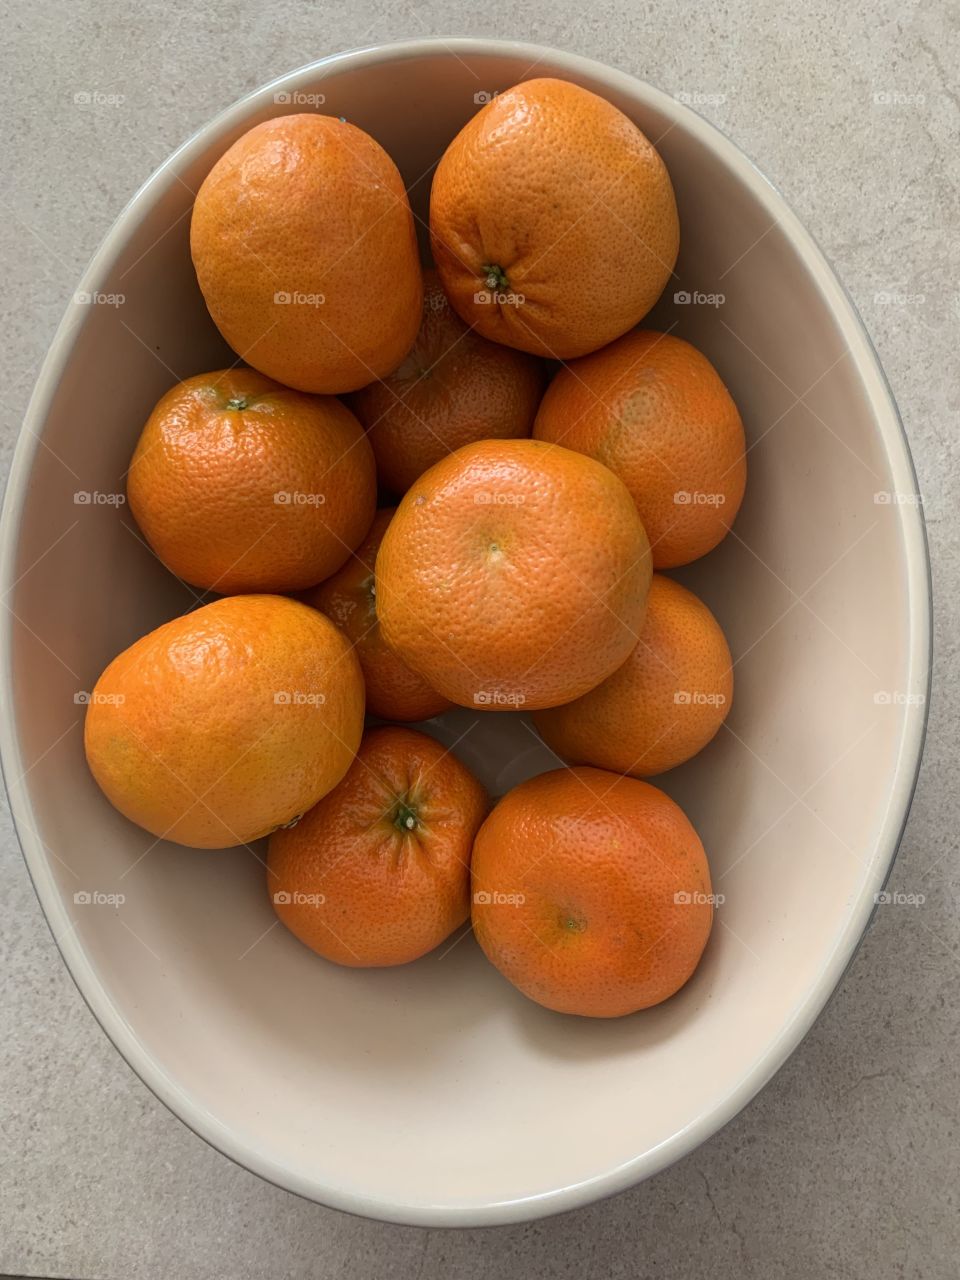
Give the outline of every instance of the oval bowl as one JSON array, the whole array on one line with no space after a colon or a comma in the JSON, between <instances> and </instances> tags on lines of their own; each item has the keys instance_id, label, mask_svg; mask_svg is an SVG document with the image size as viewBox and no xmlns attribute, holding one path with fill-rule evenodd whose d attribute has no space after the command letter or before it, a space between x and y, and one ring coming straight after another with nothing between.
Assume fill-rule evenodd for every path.
<instances>
[{"instance_id":1,"label":"oval bowl","mask_svg":"<svg viewBox=\"0 0 960 1280\"><path fill-rule=\"evenodd\" d=\"M929 570L914 470L896 408L861 322L822 254L782 199L730 140L667 94L598 63L537 46L477 40L421 41L332 56L271 83L217 117L167 160L126 207L89 267L44 364L14 457L2 519L4 770L26 862L61 954L94 1014L136 1073L184 1122L219 1150L271 1182L327 1205L390 1221L427 1225L498 1224L559 1212L630 1186L689 1152L738 1112L790 1055L834 990L867 926L896 852L914 786L924 732L930 645ZM635 120L662 151L677 191L683 240L676 276L648 323L690 338L712 358L741 407L749 440L750 484L734 533L712 555L679 575L705 598L724 625L736 660L736 698L728 726L698 759L658 781L687 808L707 847L720 904L712 940L694 979L670 1002L636 1017L597 1023L552 1014L522 999L485 961L469 936L397 971L349 971L320 962L273 921L257 848L201 853L156 842L112 811L88 775L81 748L84 693L119 649L196 600L149 555L122 503L123 475L146 414L173 381L233 361L208 318L191 269L187 237L192 195L215 160L248 127L277 113L316 109L345 117L374 135L401 166L423 232L431 171L444 147L488 94L542 74L571 79L605 96ZM521 717L460 713L429 726L498 791L555 763Z\"/></svg>"}]
</instances>

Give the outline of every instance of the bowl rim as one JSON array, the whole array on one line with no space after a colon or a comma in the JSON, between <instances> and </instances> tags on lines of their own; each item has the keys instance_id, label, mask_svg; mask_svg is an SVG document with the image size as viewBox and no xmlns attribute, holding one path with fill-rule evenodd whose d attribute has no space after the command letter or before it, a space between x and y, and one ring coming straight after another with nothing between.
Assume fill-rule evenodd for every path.
<instances>
[{"instance_id":1,"label":"bowl rim","mask_svg":"<svg viewBox=\"0 0 960 1280\"><path fill-rule=\"evenodd\" d=\"M503 1225L564 1212L627 1189L678 1161L733 1119L771 1079L803 1039L840 983L876 910L874 898L887 882L903 833L917 781L929 710L932 646L931 571L921 504L898 504L909 610L907 666L909 688L923 688L923 702L906 706L888 800L873 856L866 865L864 885L832 950L824 958L819 975L778 1035L725 1097L654 1148L604 1172L569 1185L513 1199L431 1204L359 1194L321 1179L301 1176L267 1157L210 1113L161 1067L108 996L94 966L73 933L40 838L11 713L0 718L0 759L21 851L51 934L83 999L115 1047L152 1093L199 1137L251 1173L308 1200L354 1214L403 1225L457 1227ZM141 220L144 206L154 204L189 162L278 91L296 91L323 71L370 68L425 56L518 56L531 61L524 78L539 64L550 62L544 74L591 78L683 121L688 131L731 170L781 227L846 340L874 415L897 491L918 493L916 473L897 405L862 318L821 249L780 193L736 144L691 108L635 76L590 58L526 41L433 37L362 47L328 55L283 74L247 94L198 129L153 172L122 209L84 272L78 288L91 293ZM6 598L16 585L16 556L29 479L53 397L84 322L82 309L68 305L37 378L13 453L0 520L0 588ZM13 707L12 616L8 607L0 627L0 687L7 708Z\"/></svg>"}]
</instances>

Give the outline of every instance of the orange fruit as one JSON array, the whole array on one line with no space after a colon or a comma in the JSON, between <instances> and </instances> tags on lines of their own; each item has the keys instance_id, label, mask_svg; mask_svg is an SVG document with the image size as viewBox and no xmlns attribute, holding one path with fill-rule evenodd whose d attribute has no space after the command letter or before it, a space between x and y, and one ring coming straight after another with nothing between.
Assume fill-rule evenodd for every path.
<instances>
[{"instance_id":1,"label":"orange fruit","mask_svg":"<svg viewBox=\"0 0 960 1280\"><path fill-rule=\"evenodd\" d=\"M339 627L354 647L364 676L367 709L370 714L390 720L411 721L426 720L449 708L451 704L428 685L425 680L405 664L384 642L375 609L374 573L376 554L395 509L385 508L378 511L365 540L338 572L303 596L305 602L322 611Z\"/></svg>"},{"instance_id":2,"label":"orange fruit","mask_svg":"<svg viewBox=\"0 0 960 1280\"><path fill-rule=\"evenodd\" d=\"M630 488L650 539L655 569L683 565L709 552L724 537L737 515L746 483L745 439L740 415L726 387L707 358L686 341L650 330L627 334L609 346L560 370L545 394L535 423L534 436L588 454L609 466Z\"/></svg>"},{"instance_id":3,"label":"orange fruit","mask_svg":"<svg viewBox=\"0 0 960 1280\"><path fill-rule=\"evenodd\" d=\"M176 385L161 398L143 429L129 469L127 489L131 511L155 553L172 572L193 585L222 593L287 591L312 585L338 569L367 531L376 507L375 467L370 447L357 420L337 399L297 393L250 369L238 368L198 375Z\"/></svg>"},{"instance_id":4,"label":"orange fruit","mask_svg":"<svg viewBox=\"0 0 960 1280\"><path fill-rule=\"evenodd\" d=\"M472 864L474 932L489 961L525 995L551 1010L594 1017L617 1017L654 1005L673 995L693 974L710 934L714 909L709 870L701 840L680 808L660 790L646 783L588 767L544 773L509 791L485 821L475 840Z\"/></svg>"},{"instance_id":5,"label":"orange fruit","mask_svg":"<svg viewBox=\"0 0 960 1280\"><path fill-rule=\"evenodd\" d=\"M195 201L190 231L191 251L198 281L212 318L226 341L246 362L271 377L299 390L334 394L353 390L394 369L413 343L419 322L422 285L412 213L400 173L383 148L364 131L332 116L295 114L277 117L253 127L227 150L203 181Z\"/></svg>"},{"instance_id":6,"label":"orange fruit","mask_svg":"<svg viewBox=\"0 0 960 1280\"><path fill-rule=\"evenodd\" d=\"M660 155L640 129L611 103L571 82L533 78L497 96L467 123L443 154L434 176L429 207L432 251L444 289L461 317L486 337L532 353L566 359L597 350L637 324L656 302L673 270L679 248L679 224L673 188Z\"/></svg>"},{"instance_id":7,"label":"orange fruit","mask_svg":"<svg viewBox=\"0 0 960 1280\"><path fill-rule=\"evenodd\" d=\"M340 781L352 761L363 730L364 694L359 665L349 645L327 618L302 604L282 597L249 595L223 598L167 623L141 638L112 661L98 680L87 707L84 740L89 769L109 800L122 814L156 836L190 847L218 848L250 842L297 817Z\"/></svg>"},{"instance_id":8,"label":"orange fruit","mask_svg":"<svg viewBox=\"0 0 960 1280\"><path fill-rule=\"evenodd\" d=\"M376 562L377 611L385 641L434 688L457 704L492 710L545 707L567 702L595 686L624 662L638 639L651 572L648 542L630 495L611 471L585 456L528 439L469 444L432 467L408 490L386 532Z\"/></svg>"},{"instance_id":9,"label":"orange fruit","mask_svg":"<svg viewBox=\"0 0 960 1280\"><path fill-rule=\"evenodd\" d=\"M422 322L414 347L392 374L354 394L350 404L367 431L377 462L378 479L382 487L401 496L424 471L456 448L479 439L529 437L545 382L543 366L535 357L486 340L468 328L452 309L433 270L426 271Z\"/></svg>"},{"instance_id":10,"label":"orange fruit","mask_svg":"<svg viewBox=\"0 0 960 1280\"><path fill-rule=\"evenodd\" d=\"M709 608L690 591L661 574L653 574L640 640L624 664L601 684L567 705L536 712L533 721L547 745L566 760L642 777L661 773L690 759L715 736L731 707L733 691L732 659L724 634Z\"/></svg>"},{"instance_id":11,"label":"orange fruit","mask_svg":"<svg viewBox=\"0 0 960 1280\"><path fill-rule=\"evenodd\" d=\"M317 954L344 965L366 967L408 963L433 949L469 918L469 860L473 838L488 808L485 790L449 751L428 736L402 727L370 729L345 779L293 827L274 832L268 846L268 888L279 920Z\"/></svg>"}]
</instances>

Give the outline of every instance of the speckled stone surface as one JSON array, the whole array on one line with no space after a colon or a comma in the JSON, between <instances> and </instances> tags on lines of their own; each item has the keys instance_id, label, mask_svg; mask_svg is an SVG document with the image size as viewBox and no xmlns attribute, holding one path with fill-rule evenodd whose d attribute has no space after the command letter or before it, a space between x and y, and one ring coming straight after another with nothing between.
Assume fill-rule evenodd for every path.
<instances>
[{"instance_id":1,"label":"speckled stone surface","mask_svg":"<svg viewBox=\"0 0 960 1280\"><path fill-rule=\"evenodd\" d=\"M429 35L517 36L600 58L688 99L732 137L777 184L833 260L872 333L903 413L926 500L937 600L935 690L925 765L891 888L926 896L922 907L883 907L833 1002L796 1054L762 1095L714 1140L653 1181L593 1208L527 1226L451 1233L378 1225L319 1208L264 1184L218 1155L164 1110L121 1060L90 1016L57 955L23 867L8 815L0 814L0 961L4 978L0 1006L0 1272L104 1280L285 1276L457 1280L564 1278L831 1280L955 1280L960 1252L960 1062L958 873L960 692L955 661L958 618L960 320L960 12L947 0L875 0L869 7L763 0L697 5L658 0L469 5L459 0L330 3L158 0L32 0L5 12L0 242L3 322L0 463L5 470L38 367L83 267L123 204L159 162L205 120L255 85L313 58L358 45Z\"/></svg>"}]
</instances>

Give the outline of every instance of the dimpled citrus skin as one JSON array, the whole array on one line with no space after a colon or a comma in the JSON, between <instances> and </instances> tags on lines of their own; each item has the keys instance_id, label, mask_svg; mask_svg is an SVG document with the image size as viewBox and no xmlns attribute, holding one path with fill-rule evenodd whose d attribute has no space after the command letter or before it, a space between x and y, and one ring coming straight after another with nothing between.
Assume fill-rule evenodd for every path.
<instances>
[{"instance_id":1,"label":"dimpled citrus skin","mask_svg":"<svg viewBox=\"0 0 960 1280\"><path fill-rule=\"evenodd\" d=\"M228 343L247 363L287 385L305 391L336 394L353 390L393 370L413 343L419 322L422 285L413 219L402 178L388 154L365 132L330 115L296 114L269 119L248 131L215 163L196 196L191 225L191 251L199 285L213 320Z\"/></svg>"},{"instance_id":2,"label":"dimpled citrus skin","mask_svg":"<svg viewBox=\"0 0 960 1280\"><path fill-rule=\"evenodd\" d=\"M434 270L425 271L423 319L414 347L390 376L359 391L351 398L351 406L367 430L377 462L378 479L382 487L401 496L424 471L455 449L479 439L529 437L545 383L544 367L534 356L488 341L466 327L450 306Z\"/></svg>"},{"instance_id":3,"label":"dimpled citrus skin","mask_svg":"<svg viewBox=\"0 0 960 1280\"><path fill-rule=\"evenodd\" d=\"M292 828L275 832L269 842L267 885L276 912L282 923L313 951L340 964L359 967L405 964L432 950L469 918L469 862L473 838L488 809L486 792L463 765L435 740L415 731L391 726L370 731L365 735L355 762L342 782Z\"/></svg>"},{"instance_id":4,"label":"dimpled citrus skin","mask_svg":"<svg viewBox=\"0 0 960 1280\"><path fill-rule=\"evenodd\" d=\"M582 455L530 440L507 440L469 444L428 470L405 495L385 534L376 562L377 611L386 642L436 689L457 704L488 710L533 709L569 701L599 683L625 660L638 639L651 573L648 541L629 493L610 471Z\"/></svg>"},{"instance_id":5,"label":"dimpled citrus skin","mask_svg":"<svg viewBox=\"0 0 960 1280\"><path fill-rule=\"evenodd\" d=\"M450 144L434 174L430 205L431 244L441 281L457 312L486 337L535 354L566 359L596 350L637 324L655 303L672 272L679 248L679 225L672 184L660 156L645 135L612 104L575 84L554 79L533 79L500 94L473 117ZM475 300L493 287L501 302Z\"/></svg>"},{"instance_id":6,"label":"dimpled citrus skin","mask_svg":"<svg viewBox=\"0 0 960 1280\"><path fill-rule=\"evenodd\" d=\"M314 584L340 567L367 531L377 506L373 455L359 423L338 399L297 393L251 369L237 368L196 376L176 385L160 400L143 430L127 475L130 508L152 549L169 569L192 585L225 593L289 591Z\"/></svg>"},{"instance_id":7,"label":"dimpled citrus skin","mask_svg":"<svg viewBox=\"0 0 960 1280\"><path fill-rule=\"evenodd\" d=\"M449 708L451 703L430 687L425 680L405 664L384 642L376 613L374 587L374 570L377 551L394 512L392 507L378 511L366 539L337 573L303 596L304 600L330 617L355 648L365 680L367 712L387 720L412 721L426 720Z\"/></svg>"},{"instance_id":8,"label":"dimpled citrus skin","mask_svg":"<svg viewBox=\"0 0 960 1280\"><path fill-rule=\"evenodd\" d=\"M249 842L300 815L340 781L352 761L363 730L364 696L360 667L349 645L327 618L304 605L282 597L249 595L223 598L167 623L135 642L108 666L97 683L87 709L84 739L88 763L97 782L118 811L156 836L192 847L219 848Z\"/></svg>"},{"instance_id":9,"label":"dimpled citrus skin","mask_svg":"<svg viewBox=\"0 0 960 1280\"><path fill-rule=\"evenodd\" d=\"M693 974L711 931L713 913L709 867L700 839L681 809L660 790L640 781L587 767L542 774L516 787L501 800L478 832L472 857L472 928L489 961L526 996L552 1010L592 1017L618 1017L657 1004L674 994Z\"/></svg>"},{"instance_id":10,"label":"dimpled citrus skin","mask_svg":"<svg viewBox=\"0 0 960 1280\"><path fill-rule=\"evenodd\" d=\"M555 442L595 457L616 472L632 492L650 539L655 569L684 565L708 552L724 538L739 509L746 483L745 439L741 416L721 379L707 358L684 340L650 330L627 334L603 350L575 362L557 374L542 401L534 429L535 438Z\"/></svg>"},{"instance_id":11,"label":"dimpled citrus skin","mask_svg":"<svg viewBox=\"0 0 960 1280\"><path fill-rule=\"evenodd\" d=\"M695 594L661 574L654 574L647 600L647 609L638 644L623 665L601 684L573 702L535 713L534 724L549 747L569 762L590 765L639 777L655 775L689 760L715 736L731 707L733 692L732 660L724 634L710 610Z\"/></svg>"}]
</instances>

